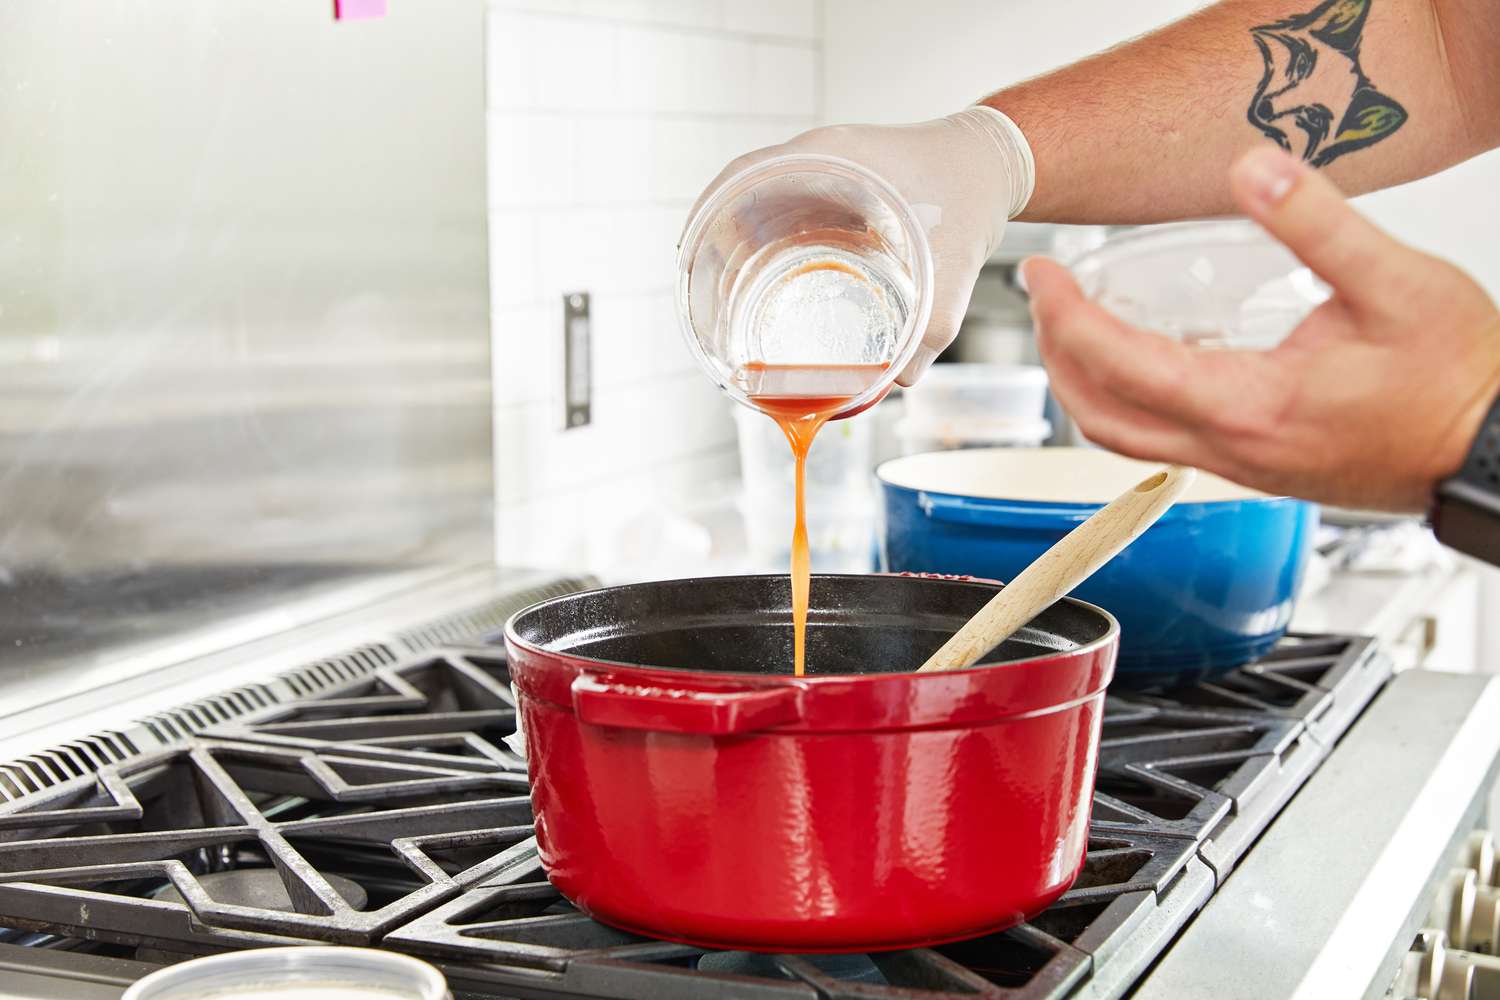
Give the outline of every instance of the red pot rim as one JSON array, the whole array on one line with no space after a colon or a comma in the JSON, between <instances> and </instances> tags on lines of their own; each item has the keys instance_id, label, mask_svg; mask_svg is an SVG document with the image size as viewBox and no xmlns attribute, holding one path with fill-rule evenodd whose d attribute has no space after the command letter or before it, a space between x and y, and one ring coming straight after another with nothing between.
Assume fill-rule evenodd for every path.
<instances>
[{"instance_id":1,"label":"red pot rim","mask_svg":"<svg viewBox=\"0 0 1500 1000\"><path fill-rule=\"evenodd\" d=\"M1073 649L938 673L901 672L807 676L757 674L658 667L599 659L551 649L520 637L515 625L523 616L551 602L579 597L573 594L538 603L513 615L503 630L513 680L522 693L568 711L609 720L599 723L655 731L727 734L760 731L786 733L879 731L972 726L1050 714L1103 694L1112 675L1120 633L1119 623L1106 610L1071 597L1063 600L1105 619L1105 633ZM952 583L999 587L990 581L942 577ZM631 584L585 592L600 595L650 584Z\"/></svg>"}]
</instances>

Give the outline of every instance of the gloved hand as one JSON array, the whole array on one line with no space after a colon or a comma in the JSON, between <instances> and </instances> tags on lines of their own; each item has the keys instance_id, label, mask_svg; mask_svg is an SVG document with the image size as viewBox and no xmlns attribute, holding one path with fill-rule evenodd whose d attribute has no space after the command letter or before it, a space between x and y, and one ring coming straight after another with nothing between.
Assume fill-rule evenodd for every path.
<instances>
[{"instance_id":1,"label":"gloved hand","mask_svg":"<svg viewBox=\"0 0 1500 1000\"><path fill-rule=\"evenodd\" d=\"M926 226L934 265L934 298L930 321L920 348L897 382L910 386L955 337L981 267L999 244L1006 222L1023 209L1034 187L1034 167L1030 149L1018 128L999 112L981 105L934 121L902 126L841 125L813 129L779 145L761 149L736 158L707 186L688 218L712 191L737 173L770 157L787 154L822 154L849 160L878 174L902 194Z\"/></svg>"},{"instance_id":2,"label":"gloved hand","mask_svg":"<svg viewBox=\"0 0 1500 1000\"><path fill-rule=\"evenodd\" d=\"M1066 269L1042 258L1025 261L1023 270L1053 391L1088 439L1132 457L1193 465L1263 491L1364 508L1419 512L1430 504L1436 482L1457 472L1500 385L1500 313L1482 288L1455 266L1398 243L1349 207L1329 179L1269 146L1244 155L1231 172L1231 189L1241 208L1334 288L1334 296L1307 317L1276 349L1268 352L1203 351L1131 326L1086 299Z\"/></svg>"}]
</instances>

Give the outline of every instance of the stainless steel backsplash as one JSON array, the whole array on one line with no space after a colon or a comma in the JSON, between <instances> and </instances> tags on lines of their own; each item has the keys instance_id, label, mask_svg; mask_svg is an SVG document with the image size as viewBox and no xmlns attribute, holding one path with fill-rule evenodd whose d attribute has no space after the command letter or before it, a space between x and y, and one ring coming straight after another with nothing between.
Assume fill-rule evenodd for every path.
<instances>
[{"instance_id":1,"label":"stainless steel backsplash","mask_svg":"<svg viewBox=\"0 0 1500 1000\"><path fill-rule=\"evenodd\" d=\"M425 568L492 558L492 480L483 118L483 4L474 0L393 0L386 18L338 23L327 0L9 0L0 5L0 707L13 698L53 697L128 649L137 664L172 657L174 643L255 618L268 629L287 616L262 613L314 594L322 604L409 582Z\"/></svg>"}]
</instances>

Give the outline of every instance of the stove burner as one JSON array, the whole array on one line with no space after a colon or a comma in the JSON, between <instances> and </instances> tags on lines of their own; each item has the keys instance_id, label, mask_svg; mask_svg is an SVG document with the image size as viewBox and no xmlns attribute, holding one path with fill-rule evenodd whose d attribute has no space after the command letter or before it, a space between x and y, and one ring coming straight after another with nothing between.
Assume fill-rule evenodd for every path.
<instances>
[{"instance_id":1,"label":"stove burner","mask_svg":"<svg viewBox=\"0 0 1500 1000\"><path fill-rule=\"evenodd\" d=\"M764 1000L1058 1000L1088 981L1091 996L1121 996L1204 902L1385 681L1391 666L1365 639L1290 636L1267 659L1213 681L1166 692L1108 698L1088 854L1082 875L1063 899L1027 925L955 945L863 956L773 956L709 952L605 928L582 915L546 881L531 835L525 764L504 747L516 719L504 657L492 648L460 648L397 665L239 717L170 748L116 762L0 807L0 941L43 942L55 953L122 946L167 960L243 947L316 941L374 945L411 953L439 963L457 994L530 998L626 996L679 1000L743 993Z\"/></svg>"},{"instance_id":2,"label":"stove burner","mask_svg":"<svg viewBox=\"0 0 1500 1000\"><path fill-rule=\"evenodd\" d=\"M784 959L772 955L746 952L711 952L701 956L697 962L697 969L711 972L767 978L795 979L793 975L782 970ZM824 954L792 957L813 967L835 980L845 982L887 985L888 981L870 956L859 954Z\"/></svg>"},{"instance_id":3,"label":"stove burner","mask_svg":"<svg viewBox=\"0 0 1500 1000\"><path fill-rule=\"evenodd\" d=\"M279 874L273 869L240 869L206 873L195 879L209 897L220 903L286 913L297 912L286 886ZM323 878L353 910L363 910L368 902L367 892L357 883L339 875L324 874ZM150 897L161 901L182 904L186 902L175 886L167 884Z\"/></svg>"},{"instance_id":4,"label":"stove burner","mask_svg":"<svg viewBox=\"0 0 1500 1000\"><path fill-rule=\"evenodd\" d=\"M217 902L284 913L295 913L296 909L284 882L274 869L232 869L198 875L195 879L205 892ZM358 883L338 875L324 874L324 879L353 910L363 910L368 902L367 893ZM155 964L171 964L195 957L192 953L147 947L136 948L135 958L139 961ZM181 905L187 902L173 884L168 883L148 898Z\"/></svg>"},{"instance_id":5,"label":"stove burner","mask_svg":"<svg viewBox=\"0 0 1500 1000\"><path fill-rule=\"evenodd\" d=\"M179 957L239 947L314 942L374 944L388 931L485 877L491 861L531 833L524 764L498 747L515 725L504 657L482 651L466 657L432 656L310 692L305 700L276 704L168 749L105 766L97 773L0 806L0 926L75 936ZM258 907L215 896L198 881L219 871L249 867L278 871L295 909ZM369 898L354 907L329 876L356 881ZM166 884L177 890L169 897L149 898Z\"/></svg>"}]
</instances>

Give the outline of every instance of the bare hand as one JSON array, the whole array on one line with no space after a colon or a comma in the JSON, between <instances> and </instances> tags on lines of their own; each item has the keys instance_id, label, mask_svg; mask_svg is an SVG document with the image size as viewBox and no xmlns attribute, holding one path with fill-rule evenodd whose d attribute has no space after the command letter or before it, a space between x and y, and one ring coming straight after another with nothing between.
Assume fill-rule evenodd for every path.
<instances>
[{"instance_id":1,"label":"bare hand","mask_svg":"<svg viewBox=\"0 0 1500 1000\"><path fill-rule=\"evenodd\" d=\"M1482 289L1455 266L1396 242L1347 205L1332 183L1277 149L1265 147L1242 156L1230 174L1235 200L1248 215L1285 244L1334 289L1334 294L1270 352L1203 351L1131 326L1085 299L1065 268L1039 257L1023 264L1042 355L1052 377L1053 391L1090 440L1128 456L1192 465L1267 492L1362 508L1419 511L1429 507L1436 482L1457 472L1500 385L1500 312Z\"/></svg>"}]
</instances>

